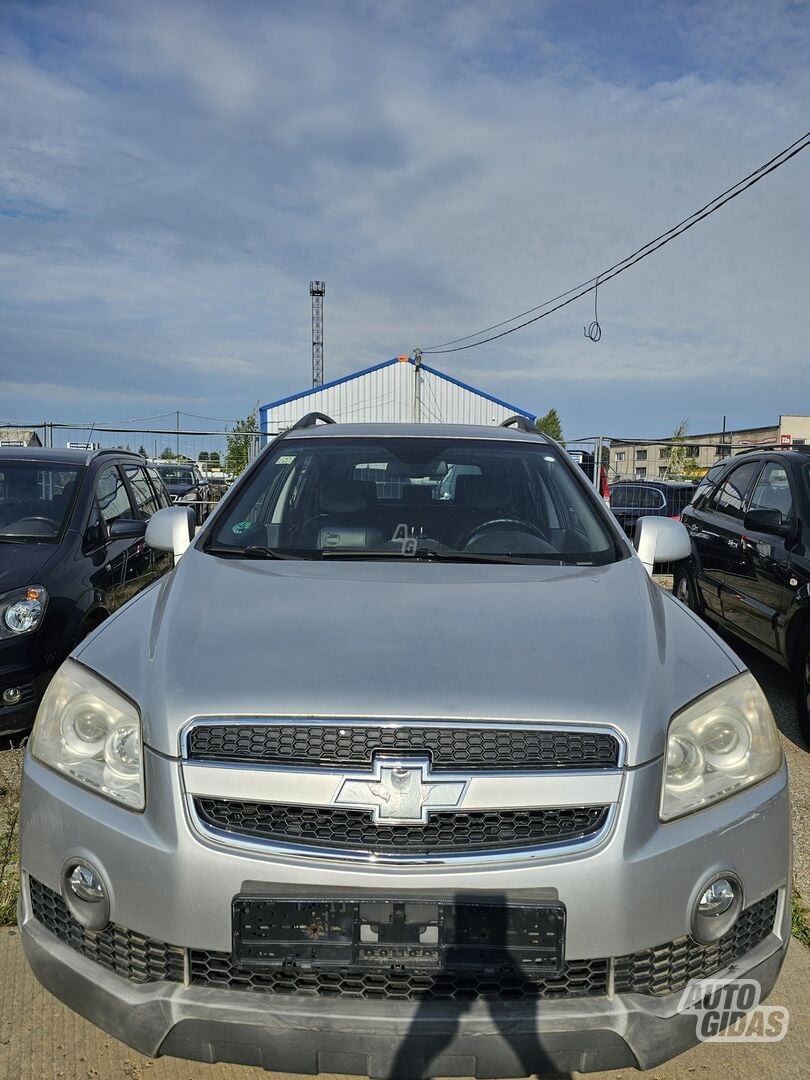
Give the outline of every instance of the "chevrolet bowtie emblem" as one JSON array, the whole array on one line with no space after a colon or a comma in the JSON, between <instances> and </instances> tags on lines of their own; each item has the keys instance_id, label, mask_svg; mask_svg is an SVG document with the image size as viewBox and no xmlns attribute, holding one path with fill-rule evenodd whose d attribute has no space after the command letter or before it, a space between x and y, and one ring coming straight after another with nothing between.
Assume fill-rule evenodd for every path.
<instances>
[{"instance_id":1,"label":"chevrolet bowtie emblem","mask_svg":"<svg viewBox=\"0 0 810 1080\"><path fill-rule=\"evenodd\" d=\"M426 758L398 759L379 757L375 759L375 769L372 776L359 774L344 777L333 800L333 805L372 810L375 823L386 824L426 824L429 811L453 809L461 803L468 781L455 779L434 779L430 771L430 763Z\"/></svg>"}]
</instances>

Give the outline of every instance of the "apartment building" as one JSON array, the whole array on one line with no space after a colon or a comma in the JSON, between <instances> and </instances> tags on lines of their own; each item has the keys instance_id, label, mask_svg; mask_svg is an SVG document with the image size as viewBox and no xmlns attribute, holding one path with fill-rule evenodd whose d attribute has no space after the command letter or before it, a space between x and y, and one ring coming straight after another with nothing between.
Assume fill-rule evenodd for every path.
<instances>
[{"instance_id":1,"label":"apartment building","mask_svg":"<svg viewBox=\"0 0 810 1080\"><path fill-rule=\"evenodd\" d=\"M684 436L682 451L665 438L640 440L613 440L610 449L609 472L610 480L640 478L655 479L686 475L691 478L699 478L714 464L724 458L747 449L767 448L773 446L789 447L810 444L810 415L781 414L778 424L760 427L709 432Z\"/></svg>"}]
</instances>

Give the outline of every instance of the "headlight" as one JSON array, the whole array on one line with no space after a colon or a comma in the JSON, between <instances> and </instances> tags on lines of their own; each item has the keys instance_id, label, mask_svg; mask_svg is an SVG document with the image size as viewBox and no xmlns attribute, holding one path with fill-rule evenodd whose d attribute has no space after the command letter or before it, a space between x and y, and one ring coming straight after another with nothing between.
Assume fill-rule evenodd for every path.
<instances>
[{"instance_id":1,"label":"headlight","mask_svg":"<svg viewBox=\"0 0 810 1080\"><path fill-rule=\"evenodd\" d=\"M66 775L76 782L128 807L139 810L144 808L141 717L133 704L78 663L68 660L59 669L49 685L39 709L30 741L32 755L41 762Z\"/></svg>"},{"instance_id":2,"label":"headlight","mask_svg":"<svg viewBox=\"0 0 810 1080\"><path fill-rule=\"evenodd\" d=\"M197 494L195 490L193 490L186 493L178 498L178 502L183 503L190 503L194 502L197 498Z\"/></svg>"},{"instance_id":3,"label":"headlight","mask_svg":"<svg viewBox=\"0 0 810 1080\"><path fill-rule=\"evenodd\" d=\"M0 639L14 637L36 630L41 623L47 603L48 595L43 586L32 585L0 595Z\"/></svg>"},{"instance_id":4,"label":"headlight","mask_svg":"<svg viewBox=\"0 0 810 1080\"><path fill-rule=\"evenodd\" d=\"M769 705L759 685L750 673L744 673L705 695L676 715L669 724L660 807L660 820L670 821L723 799L770 776L779 769L782 759L782 748Z\"/></svg>"}]
</instances>

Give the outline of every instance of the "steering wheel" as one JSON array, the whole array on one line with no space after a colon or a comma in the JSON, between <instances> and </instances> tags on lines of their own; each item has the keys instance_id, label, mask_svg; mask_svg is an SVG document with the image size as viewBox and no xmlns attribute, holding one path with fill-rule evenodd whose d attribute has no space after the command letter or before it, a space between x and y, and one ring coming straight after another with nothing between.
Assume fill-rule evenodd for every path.
<instances>
[{"instance_id":1,"label":"steering wheel","mask_svg":"<svg viewBox=\"0 0 810 1080\"><path fill-rule=\"evenodd\" d=\"M511 529L519 531L535 537L547 544L550 553L555 550L539 527L523 519L515 518L490 519L474 527L466 533L459 545L459 549L465 549L485 532L494 531L505 531Z\"/></svg>"},{"instance_id":2,"label":"steering wheel","mask_svg":"<svg viewBox=\"0 0 810 1080\"><path fill-rule=\"evenodd\" d=\"M17 520L10 523L10 527L16 527L26 525L32 523L43 523L51 527L55 528L59 525L55 520L42 516L28 516Z\"/></svg>"}]
</instances>

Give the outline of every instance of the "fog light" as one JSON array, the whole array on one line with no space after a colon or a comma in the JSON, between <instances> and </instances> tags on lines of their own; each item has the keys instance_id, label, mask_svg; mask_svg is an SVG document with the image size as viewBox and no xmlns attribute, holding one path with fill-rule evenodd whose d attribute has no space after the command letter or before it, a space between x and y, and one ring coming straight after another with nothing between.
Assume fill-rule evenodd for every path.
<instances>
[{"instance_id":1,"label":"fog light","mask_svg":"<svg viewBox=\"0 0 810 1080\"><path fill-rule=\"evenodd\" d=\"M716 941L730 931L742 910L743 894L741 883L734 875L726 873L713 878L699 890L692 917L692 936L702 944L710 944Z\"/></svg>"},{"instance_id":2,"label":"fog light","mask_svg":"<svg viewBox=\"0 0 810 1080\"><path fill-rule=\"evenodd\" d=\"M77 897L89 903L100 903L106 899L106 892L103 882L91 867L81 863L76 865L70 874L69 881L70 888Z\"/></svg>"},{"instance_id":3,"label":"fog light","mask_svg":"<svg viewBox=\"0 0 810 1080\"><path fill-rule=\"evenodd\" d=\"M82 926L91 931L100 931L108 925L110 917L110 901L109 890L100 872L87 861L74 858L64 865L62 873L62 896L72 915Z\"/></svg>"},{"instance_id":4,"label":"fog light","mask_svg":"<svg viewBox=\"0 0 810 1080\"><path fill-rule=\"evenodd\" d=\"M15 687L11 687L4 690L2 694L2 702L7 705L12 705L16 704L21 700L22 694L21 688Z\"/></svg>"},{"instance_id":5,"label":"fog light","mask_svg":"<svg viewBox=\"0 0 810 1080\"><path fill-rule=\"evenodd\" d=\"M718 916L723 914L734 904L735 890L731 882L725 878L719 878L710 885L705 891L698 902L698 914L706 916Z\"/></svg>"}]
</instances>

